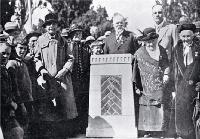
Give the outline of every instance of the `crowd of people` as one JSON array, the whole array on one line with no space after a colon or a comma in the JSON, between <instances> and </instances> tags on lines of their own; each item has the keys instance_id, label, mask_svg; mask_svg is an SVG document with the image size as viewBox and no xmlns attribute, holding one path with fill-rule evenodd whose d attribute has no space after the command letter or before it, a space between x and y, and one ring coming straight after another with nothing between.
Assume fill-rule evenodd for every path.
<instances>
[{"instance_id":1,"label":"crowd of people","mask_svg":"<svg viewBox=\"0 0 200 139\"><path fill-rule=\"evenodd\" d=\"M125 18L119 13L115 13L113 17L113 31L107 31L104 36L97 36L98 27L91 26L90 35L83 41L83 29L75 24L72 24L69 30L64 29L60 30L58 19L55 13L50 13L45 16L45 20L42 26L46 31L44 34L34 31L28 34L24 37L20 37L20 31L16 22L9 22L5 24L4 29L1 25L0 31L1 97L1 127L3 135L5 139L23 139L26 132L33 132L33 127L38 127L49 122L57 122L68 121L77 118L88 105L83 105L79 101L80 94L85 93L89 94L90 56L102 54L122 54L130 53L134 56L133 63L133 78L135 105L138 134L139 137L173 137L179 139L200 139L200 104L199 100L200 84L200 22L191 23L187 20L182 21L177 25L167 23L164 18L162 5L157 4L152 7L152 16L155 22L155 27L148 27L141 31L141 35L137 36L132 32L126 30L125 25Z\"/></svg>"}]
</instances>

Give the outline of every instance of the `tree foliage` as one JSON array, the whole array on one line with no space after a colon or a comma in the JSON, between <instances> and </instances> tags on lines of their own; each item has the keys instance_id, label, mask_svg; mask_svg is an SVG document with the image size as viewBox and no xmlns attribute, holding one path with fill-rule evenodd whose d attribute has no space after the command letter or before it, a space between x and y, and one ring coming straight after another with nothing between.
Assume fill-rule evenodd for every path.
<instances>
[{"instance_id":1,"label":"tree foliage","mask_svg":"<svg viewBox=\"0 0 200 139\"><path fill-rule=\"evenodd\" d=\"M56 14L57 13L62 27L64 28L68 28L73 22L73 24L77 24L82 27L83 27L84 35L84 36L88 36L89 34L89 30L91 26L98 26L99 30L99 35L103 35L104 32L111 29L111 22L108 20L107 19L108 15L106 9L103 7L98 7L96 11L92 8L90 8L91 3L92 5L92 0L53 0L52 3L52 4Z\"/></svg>"},{"instance_id":2,"label":"tree foliage","mask_svg":"<svg viewBox=\"0 0 200 139\"><path fill-rule=\"evenodd\" d=\"M74 19L79 17L83 15L82 14L86 13L89 9L91 4L92 4L92 0L52 0L52 4L53 8L55 11L55 13L57 13L62 26L63 27L68 27Z\"/></svg>"},{"instance_id":3,"label":"tree foliage","mask_svg":"<svg viewBox=\"0 0 200 139\"><path fill-rule=\"evenodd\" d=\"M191 22L195 21L200 20L200 1L198 0L171 0L171 1L169 4L167 0L162 0L161 2L157 0L156 1L156 2L162 4L164 7L164 13L167 20L172 23L178 23L179 20L182 15L183 17L183 15L189 18Z\"/></svg>"},{"instance_id":4,"label":"tree foliage","mask_svg":"<svg viewBox=\"0 0 200 139\"><path fill-rule=\"evenodd\" d=\"M111 21L107 19L108 17L107 11L106 11L105 7L98 7L96 11L92 8L86 12L86 13L79 17L74 19L72 22L73 23L77 24L83 27L86 33L86 36L90 35L89 34L89 30L91 26L97 26L99 31L98 34L99 36L104 35L105 31L111 30L112 29L112 25Z\"/></svg>"}]
</instances>

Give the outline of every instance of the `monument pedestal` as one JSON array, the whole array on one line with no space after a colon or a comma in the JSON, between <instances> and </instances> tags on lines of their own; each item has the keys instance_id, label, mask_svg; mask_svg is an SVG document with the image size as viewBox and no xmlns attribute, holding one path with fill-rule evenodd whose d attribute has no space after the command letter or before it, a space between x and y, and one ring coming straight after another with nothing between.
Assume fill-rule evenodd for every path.
<instances>
[{"instance_id":1,"label":"monument pedestal","mask_svg":"<svg viewBox=\"0 0 200 139\"><path fill-rule=\"evenodd\" d=\"M89 110L88 127L86 131L86 137L108 137L133 138L137 138L137 130L135 122L135 114L134 101L133 86L131 78L132 78L132 60L133 58L131 54L111 54L107 55L95 55L91 56L90 79L89 102Z\"/></svg>"}]
</instances>

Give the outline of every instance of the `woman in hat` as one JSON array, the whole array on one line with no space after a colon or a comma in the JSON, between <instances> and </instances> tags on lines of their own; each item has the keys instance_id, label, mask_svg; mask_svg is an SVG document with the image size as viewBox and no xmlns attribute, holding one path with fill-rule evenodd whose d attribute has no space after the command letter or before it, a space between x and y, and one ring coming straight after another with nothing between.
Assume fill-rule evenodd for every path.
<instances>
[{"instance_id":1,"label":"woman in hat","mask_svg":"<svg viewBox=\"0 0 200 139\"><path fill-rule=\"evenodd\" d=\"M179 28L179 33L180 39L177 45L174 50L174 76L176 93L175 102L175 124L177 134L180 139L194 139L194 128L192 119L193 111L193 107L194 107L192 103L195 96L196 96L195 89L195 85L200 79L200 68L199 66L200 62L199 57L200 59L200 51L199 42L197 38L196 40L194 33L196 28L194 24L182 24Z\"/></svg>"},{"instance_id":2,"label":"woman in hat","mask_svg":"<svg viewBox=\"0 0 200 139\"><path fill-rule=\"evenodd\" d=\"M47 90L53 87L56 87L57 92L58 92L56 97L55 95L52 99L56 108L56 111L58 115L62 117L60 120L65 120L73 119L77 117L77 110L75 101L73 88L72 84L71 75L74 59L72 52L66 41L66 39L61 36L58 32L58 24L59 24L57 15L53 13L52 13L45 15L45 21L43 25L46 31L46 33L45 33L39 37L37 42L36 49L35 58L34 56L37 71L40 75L40 78L38 80L38 84L45 90ZM54 82L54 84L53 84L49 82ZM55 101L53 100L55 97Z\"/></svg>"},{"instance_id":3,"label":"woman in hat","mask_svg":"<svg viewBox=\"0 0 200 139\"><path fill-rule=\"evenodd\" d=\"M164 48L158 45L157 44L157 40L158 36L154 28L145 28L142 36L138 37L138 40L143 42L143 46L137 50L134 56L133 82L134 82L136 89L136 93L140 95L139 102L139 111L138 128L145 137L150 137L154 132L156 135L163 136L163 133L166 129L165 109L166 99L164 94L166 94L165 86L168 82L169 76L169 64L167 54Z\"/></svg>"},{"instance_id":4,"label":"woman in hat","mask_svg":"<svg viewBox=\"0 0 200 139\"><path fill-rule=\"evenodd\" d=\"M75 24L72 24L69 31L69 36L71 37L71 41L70 46L73 52L74 59L74 63L72 72L72 76L73 86L77 102L78 113L79 113L81 117L81 119L83 115L87 115L87 113L88 103L85 103L85 101L88 101L89 87L89 77L90 59L89 46L84 43L83 44L82 38L83 32L82 27L79 26ZM80 127L82 130L88 125L83 122L85 125L80 125L85 127Z\"/></svg>"}]
</instances>

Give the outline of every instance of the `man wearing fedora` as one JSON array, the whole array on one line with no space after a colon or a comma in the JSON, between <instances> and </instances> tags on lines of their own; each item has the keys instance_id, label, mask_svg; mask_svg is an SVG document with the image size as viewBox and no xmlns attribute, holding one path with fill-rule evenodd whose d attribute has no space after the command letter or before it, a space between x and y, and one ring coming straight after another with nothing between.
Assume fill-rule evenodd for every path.
<instances>
[{"instance_id":1,"label":"man wearing fedora","mask_svg":"<svg viewBox=\"0 0 200 139\"><path fill-rule=\"evenodd\" d=\"M144 137L157 136L163 137L163 134L166 129L166 122L164 117L165 113L164 109L167 102L166 103L165 92L166 94L165 86L168 82L169 76L169 63L166 51L163 47L157 44L158 37L159 37L154 28L147 28L143 30L143 35L137 38L138 40L143 42L143 46L138 49L134 55L133 78L133 82L136 88L136 93L140 95L139 102L139 112L138 129Z\"/></svg>"},{"instance_id":2,"label":"man wearing fedora","mask_svg":"<svg viewBox=\"0 0 200 139\"><path fill-rule=\"evenodd\" d=\"M113 32L105 39L104 54L114 54L131 53L133 55L137 49L138 49L139 45L135 38L133 33L129 31L125 30L125 18L119 13L115 13L113 17L113 22L114 32Z\"/></svg>"},{"instance_id":3,"label":"man wearing fedora","mask_svg":"<svg viewBox=\"0 0 200 139\"><path fill-rule=\"evenodd\" d=\"M199 40L195 38L194 32L195 33L196 28L194 24L182 24L179 28L179 33L180 39L177 44L174 50L174 58L173 62L174 66L174 76L176 93L175 102L175 122L176 132L179 138L182 139L194 139L195 137L195 132L192 119L194 106L192 102L197 95L195 91L195 87L196 83L200 80L200 53Z\"/></svg>"},{"instance_id":4,"label":"man wearing fedora","mask_svg":"<svg viewBox=\"0 0 200 139\"><path fill-rule=\"evenodd\" d=\"M47 32L45 33L39 37L37 42L36 49L35 57L36 71L40 73L40 77L38 80L38 84L45 90L51 89L49 88L52 87L56 87L55 102L53 96L50 96L53 100L56 111L62 118L64 120L72 119L76 117L77 115L77 110L75 101L74 94L71 77L73 62L74 62L74 58L72 54L72 52L70 48L67 44L66 39L61 36L58 32L58 24L59 24L57 15L54 14L54 13L50 13L45 16L45 21L43 25L43 26Z\"/></svg>"}]
</instances>

